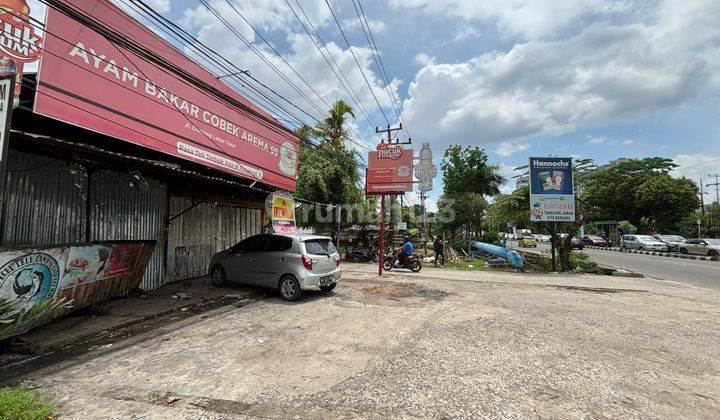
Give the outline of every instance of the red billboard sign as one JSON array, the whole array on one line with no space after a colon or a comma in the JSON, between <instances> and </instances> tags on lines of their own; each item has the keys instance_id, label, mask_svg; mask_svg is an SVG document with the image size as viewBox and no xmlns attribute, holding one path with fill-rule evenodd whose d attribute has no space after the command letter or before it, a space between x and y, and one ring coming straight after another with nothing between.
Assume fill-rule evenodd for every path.
<instances>
[{"instance_id":1,"label":"red billboard sign","mask_svg":"<svg viewBox=\"0 0 720 420\"><path fill-rule=\"evenodd\" d=\"M67 0L64 4L146 48L156 57L185 73L181 75L113 43L104 36L51 7L48 8L44 48L39 70L35 112L44 115L242 177L294 191L300 142L289 130L217 79L213 75L107 0ZM234 101L225 100L187 79L187 75L209 85L219 93L231 97Z\"/></svg>"},{"instance_id":2,"label":"red billboard sign","mask_svg":"<svg viewBox=\"0 0 720 420\"><path fill-rule=\"evenodd\" d=\"M24 65L36 61L39 57L43 42L42 37L36 33L34 24L29 21L30 9L25 0L0 0L0 77L6 77L10 76L15 77L14 106L19 105L19 98L22 85L22 74Z\"/></svg>"},{"instance_id":3,"label":"red billboard sign","mask_svg":"<svg viewBox=\"0 0 720 420\"><path fill-rule=\"evenodd\" d=\"M404 148L400 145L391 145L382 143L377 146L377 150L368 152L368 167L366 179L366 194L386 194L411 191L413 190L413 150Z\"/></svg>"}]
</instances>

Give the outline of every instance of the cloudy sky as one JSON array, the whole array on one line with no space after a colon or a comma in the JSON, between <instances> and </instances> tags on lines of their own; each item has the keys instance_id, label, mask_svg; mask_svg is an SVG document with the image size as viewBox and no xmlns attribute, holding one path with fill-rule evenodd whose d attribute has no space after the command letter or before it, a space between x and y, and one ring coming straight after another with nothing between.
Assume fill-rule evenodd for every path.
<instances>
[{"instance_id":1,"label":"cloudy sky","mask_svg":"<svg viewBox=\"0 0 720 420\"><path fill-rule=\"evenodd\" d=\"M678 174L697 177L720 171L720 15L720 0L361 0L389 82L385 83L370 50L352 0L330 0L334 17L324 0L205 0L225 19L224 23L198 0L144 0L154 8L295 103L308 114L319 117L317 109L343 98L358 108L355 132L358 149L377 143L373 126L396 122L399 110L415 145L430 141L438 164L443 150L450 144L477 145L486 149L492 160L507 171L526 162L529 155L555 155L593 158L600 164L619 157L666 156L683 165ZM323 57L298 21L298 16L311 29L308 18L326 44ZM291 88L267 63L273 63L298 89ZM337 18L353 50L347 46L336 24ZM293 108L293 113L310 122L310 117ZM439 181L431 195L437 197L442 189ZM283 57L276 55L260 35ZM130 0L114 0L122 6ZM359 102L349 98L356 92Z\"/></svg>"}]
</instances>

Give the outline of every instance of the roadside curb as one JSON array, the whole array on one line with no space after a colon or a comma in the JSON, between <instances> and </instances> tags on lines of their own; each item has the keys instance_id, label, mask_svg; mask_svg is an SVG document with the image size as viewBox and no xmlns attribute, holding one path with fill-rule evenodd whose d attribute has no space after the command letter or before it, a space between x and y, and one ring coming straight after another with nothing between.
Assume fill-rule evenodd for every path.
<instances>
[{"instance_id":1,"label":"roadside curb","mask_svg":"<svg viewBox=\"0 0 720 420\"><path fill-rule=\"evenodd\" d=\"M592 246L586 246L585 248L589 249L609 251L618 252L640 254L660 256L683 259L688 259L704 261L717 261L716 257L703 256L699 256L684 254L664 252L654 251L628 250L623 251L622 249L614 247L613 248Z\"/></svg>"}]
</instances>

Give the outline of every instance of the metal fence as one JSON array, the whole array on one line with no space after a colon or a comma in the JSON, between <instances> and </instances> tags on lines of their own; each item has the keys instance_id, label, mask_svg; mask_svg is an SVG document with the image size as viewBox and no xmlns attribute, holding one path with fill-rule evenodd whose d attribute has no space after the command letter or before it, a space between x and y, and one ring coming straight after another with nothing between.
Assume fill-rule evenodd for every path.
<instances>
[{"instance_id":1,"label":"metal fence","mask_svg":"<svg viewBox=\"0 0 720 420\"><path fill-rule=\"evenodd\" d=\"M178 197L170 197L170 217L179 216L170 221L168 233L168 252L166 281L172 281L201 276L207 274L209 260L215 252L225 249L249 236L260 233L262 224L262 214L261 210L216 203L202 203L191 208L193 202L190 198Z\"/></svg>"},{"instance_id":2,"label":"metal fence","mask_svg":"<svg viewBox=\"0 0 720 420\"><path fill-rule=\"evenodd\" d=\"M164 226L166 217L167 190L165 185L157 181L127 174L110 171L101 171L91 174L90 241L111 240L156 240L157 244L151 258L140 287L147 290L159 288L163 283L163 258Z\"/></svg>"}]
</instances>

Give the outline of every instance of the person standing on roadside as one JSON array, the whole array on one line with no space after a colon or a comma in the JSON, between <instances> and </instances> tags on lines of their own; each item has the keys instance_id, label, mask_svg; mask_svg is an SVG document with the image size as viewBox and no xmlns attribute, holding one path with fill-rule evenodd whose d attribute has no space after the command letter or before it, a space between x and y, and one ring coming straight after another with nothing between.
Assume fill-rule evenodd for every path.
<instances>
[{"instance_id":1,"label":"person standing on roadside","mask_svg":"<svg viewBox=\"0 0 720 420\"><path fill-rule=\"evenodd\" d=\"M438 235L435 240L433 244L435 254L435 258L434 265L437 266L438 260L441 260L441 266L444 266L445 262L444 251L445 244L441 235Z\"/></svg>"}]
</instances>

